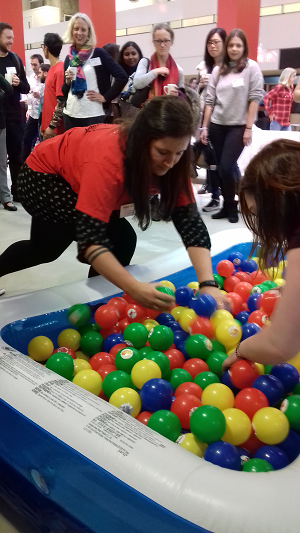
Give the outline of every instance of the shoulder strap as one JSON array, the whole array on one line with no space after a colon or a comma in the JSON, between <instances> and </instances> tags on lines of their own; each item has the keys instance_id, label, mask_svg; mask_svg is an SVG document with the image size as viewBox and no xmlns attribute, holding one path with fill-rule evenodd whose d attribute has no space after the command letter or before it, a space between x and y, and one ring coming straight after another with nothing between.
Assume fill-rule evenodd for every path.
<instances>
[{"instance_id":1,"label":"shoulder strap","mask_svg":"<svg viewBox=\"0 0 300 533\"><path fill-rule=\"evenodd\" d=\"M16 54L13 52L11 52L13 61L14 61L16 68L18 77L20 77L21 70L21 66L20 59L17 54Z\"/></svg>"}]
</instances>

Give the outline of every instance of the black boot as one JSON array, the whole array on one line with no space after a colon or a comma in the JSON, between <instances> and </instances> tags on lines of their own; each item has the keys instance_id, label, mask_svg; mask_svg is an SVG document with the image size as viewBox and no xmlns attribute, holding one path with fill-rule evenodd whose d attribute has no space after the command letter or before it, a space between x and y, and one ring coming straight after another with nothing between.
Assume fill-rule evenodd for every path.
<instances>
[{"instance_id":1,"label":"black boot","mask_svg":"<svg viewBox=\"0 0 300 533\"><path fill-rule=\"evenodd\" d=\"M228 219L230 223L237 223L239 219L238 214L237 206L237 202L235 200L232 204L227 207L228 215Z\"/></svg>"},{"instance_id":2,"label":"black boot","mask_svg":"<svg viewBox=\"0 0 300 533\"><path fill-rule=\"evenodd\" d=\"M227 209L224 205L223 208L219 211L217 213L213 214L211 218L214 219L223 219L228 218L229 214Z\"/></svg>"}]
</instances>

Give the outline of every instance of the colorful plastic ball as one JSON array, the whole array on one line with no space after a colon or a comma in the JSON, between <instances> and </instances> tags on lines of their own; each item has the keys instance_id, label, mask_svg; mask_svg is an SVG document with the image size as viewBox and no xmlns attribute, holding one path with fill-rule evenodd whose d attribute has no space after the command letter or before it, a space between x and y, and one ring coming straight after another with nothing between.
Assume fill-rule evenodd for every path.
<instances>
[{"instance_id":1,"label":"colorful plastic ball","mask_svg":"<svg viewBox=\"0 0 300 533\"><path fill-rule=\"evenodd\" d=\"M49 357L46 363L46 367L54 372L67 379L70 380L72 379L74 372L74 361L70 354L57 352Z\"/></svg>"},{"instance_id":2,"label":"colorful plastic ball","mask_svg":"<svg viewBox=\"0 0 300 533\"><path fill-rule=\"evenodd\" d=\"M175 291L175 287L173 283L171 281L167 280L162 280L158 282L161 284L159 285L170 288L174 293Z\"/></svg>"},{"instance_id":3,"label":"colorful plastic ball","mask_svg":"<svg viewBox=\"0 0 300 533\"><path fill-rule=\"evenodd\" d=\"M266 460L258 458L252 458L248 460L250 461L245 462L242 469L245 472L257 472L257 473L261 472L265 472L274 471L274 469L271 464L266 461Z\"/></svg>"},{"instance_id":4,"label":"colorful plastic ball","mask_svg":"<svg viewBox=\"0 0 300 533\"><path fill-rule=\"evenodd\" d=\"M232 275L234 270L234 265L231 261L227 260L222 260L220 261L219 261L216 267L217 273L221 276L226 278Z\"/></svg>"},{"instance_id":5,"label":"colorful plastic ball","mask_svg":"<svg viewBox=\"0 0 300 533\"><path fill-rule=\"evenodd\" d=\"M125 315L125 309L128 303L124 298L120 297L113 297L108 301L107 305L112 306L119 312L119 315L122 319Z\"/></svg>"},{"instance_id":6,"label":"colorful plastic ball","mask_svg":"<svg viewBox=\"0 0 300 533\"><path fill-rule=\"evenodd\" d=\"M286 439L290 429L289 422L286 416L279 410L272 407L266 407L259 410L254 416L252 422L257 438L266 444L274 445L279 443Z\"/></svg>"},{"instance_id":7,"label":"colorful plastic ball","mask_svg":"<svg viewBox=\"0 0 300 533\"><path fill-rule=\"evenodd\" d=\"M242 341L254 335L260 331L260 327L257 324L248 322L242 326L242 332L241 341Z\"/></svg>"},{"instance_id":8,"label":"colorful plastic ball","mask_svg":"<svg viewBox=\"0 0 300 533\"><path fill-rule=\"evenodd\" d=\"M287 363L279 364L273 366L269 374L272 375L279 379L283 386L286 393L292 392L294 388L299 382L299 373L295 367Z\"/></svg>"},{"instance_id":9,"label":"colorful plastic ball","mask_svg":"<svg viewBox=\"0 0 300 533\"><path fill-rule=\"evenodd\" d=\"M252 290L252 286L250 283L244 282L239 282L234 286L233 291L240 295L243 301L246 302L250 294L251 288Z\"/></svg>"},{"instance_id":10,"label":"colorful plastic ball","mask_svg":"<svg viewBox=\"0 0 300 533\"><path fill-rule=\"evenodd\" d=\"M236 323L234 323L230 320L224 321L219 324L216 329L216 337L219 342L224 345L227 349L235 347L241 339L242 333L240 326Z\"/></svg>"},{"instance_id":11,"label":"colorful plastic ball","mask_svg":"<svg viewBox=\"0 0 300 533\"><path fill-rule=\"evenodd\" d=\"M274 281L267 280L262 283L261 286L263 288L263 292L271 291L273 289L277 287L276 283L272 282ZM277 295L280 296L280 294ZM277 292L278 294L278 291Z\"/></svg>"},{"instance_id":12,"label":"colorful plastic ball","mask_svg":"<svg viewBox=\"0 0 300 533\"><path fill-rule=\"evenodd\" d=\"M95 322L102 328L104 329L108 329L116 325L119 320L120 316L119 312L114 306L110 305L101 305L96 311L94 317Z\"/></svg>"},{"instance_id":13,"label":"colorful plastic ball","mask_svg":"<svg viewBox=\"0 0 300 533\"><path fill-rule=\"evenodd\" d=\"M202 390L196 383L190 382L187 382L180 384L176 389L174 394L175 398L176 398L182 394L186 394L195 396L199 399L201 399L202 394Z\"/></svg>"},{"instance_id":14,"label":"colorful plastic ball","mask_svg":"<svg viewBox=\"0 0 300 533\"><path fill-rule=\"evenodd\" d=\"M277 287L281 287L285 286L286 282L285 279L279 278L277 278L273 281L276 283Z\"/></svg>"},{"instance_id":15,"label":"colorful plastic ball","mask_svg":"<svg viewBox=\"0 0 300 533\"><path fill-rule=\"evenodd\" d=\"M181 306L175 306L170 312L170 313L176 321L179 321L179 319L182 313L185 309L185 307Z\"/></svg>"},{"instance_id":16,"label":"colorful plastic ball","mask_svg":"<svg viewBox=\"0 0 300 533\"><path fill-rule=\"evenodd\" d=\"M186 341L185 347L188 355L192 358L199 358L205 360L212 351L212 346L211 342L208 338L203 335L196 334L189 337Z\"/></svg>"},{"instance_id":17,"label":"colorful plastic ball","mask_svg":"<svg viewBox=\"0 0 300 533\"><path fill-rule=\"evenodd\" d=\"M124 342L124 340L123 335L115 333L106 337L103 343L103 351L109 353L111 349L113 346Z\"/></svg>"},{"instance_id":18,"label":"colorful plastic ball","mask_svg":"<svg viewBox=\"0 0 300 533\"><path fill-rule=\"evenodd\" d=\"M127 347L128 346L124 343L119 343L121 344L116 344L110 349L109 354L113 357L113 361L118 352L122 349Z\"/></svg>"},{"instance_id":19,"label":"colorful plastic ball","mask_svg":"<svg viewBox=\"0 0 300 533\"><path fill-rule=\"evenodd\" d=\"M222 309L218 309L220 310L217 310L211 315L210 320L212 324L215 331L216 331L217 326L224 321L229 321L234 322L234 319L232 315L229 311Z\"/></svg>"},{"instance_id":20,"label":"colorful plastic ball","mask_svg":"<svg viewBox=\"0 0 300 533\"><path fill-rule=\"evenodd\" d=\"M180 325L176 321L170 322L172 321L168 322L167 326L175 333L176 332L183 332L183 331ZM186 333L185 331L184 333Z\"/></svg>"},{"instance_id":21,"label":"colorful plastic ball","mask_svg":"<svg viewBox=\"0 0 300 533\"><path fill-rule=\"evenodd\" d=\"M76 329L67 328L60 333L57 339L58 346L65 346L70 348L76 352L79 349L81 336L78 331L74 330Z\"/></svg>"},{"instance_id":22,"label":"colorful plastic ball","mask_svg":"<svg viewBox=\"0 0 300 533\"><path fill-rule=\"evenodd\" d=\"M192 382L192 378L190 374L185 370L181 368L176 368L171 371L171 373L169 379L169 381L175 391L177 387L183 383L190 382Z\"/></svg>"},{"instance_id":23,"label":"colorful plastic ball","mask_svg":"<svg viewBox=\"0 0 300 533\"><path fill-rule=\"evenodd\" d=\"M255 324L260 328L261 328L265 325L266 325L269 320L269 319L266 314L262 311L261 310L257 310L250 313L248 320L249 324Z\"/></svg>"},{"instance_id":24,"label":"colorful plastic ball","mask_svg":"<svg viewBox=\"0 0 300 533\"><path fill-rule=\"evenodd\" d=\"M125 318L124 318L120 320L119 319L118 325L122 333L125 329L130 323L129 319L127 317Z\"/></svg>"},{"instance_id":25,"label":"colorful plastic ball","mask_svg":"<svg viewBox=\"0 0 300 533\"><path fill-rule=\"evenodd\" d=\"M82 388L97 396L101 393L102 389L102 379L100 375L96 371L92 370L83 370L78 372L73 379L73 383Z\"/></svg>"},{"instance_id":26,"label":"colorful plastic ball","mask_svg":"<svg viewBox=\"0 0 300 533\"><path fill-rule=\"evenodd\" d=\"M166 410L170 409L174 390L170 383L165 380L156 378L147 381L142 387L140 391L140 396L143 407L146 411L155 412L161 410Z\"/></svg>"},{"instance_id":27,"label":"colorful plastic ball","mask_svg":"<svg viewBox=\"0 0 300 533\"><path fill-rule=\"evenodd\" d=\"M193 308L194 310L199 316L209 318L211 317L212 313L214 313L217 308L217 304L215 299L210 295L204 293L200 293L198 297L195 299Z\"/></svg>"},{"instance_id":28,"label":"colorful plastic ball","mask_svg":"<svg viewBox=\"0 0 300 533\"><path fill-rule=\"evenodd\" d=\"M212 344L213 351L217 351L221 352L226 353L226 348L220 342L215 339L211 340Z\"/></svg>"},{"instance_id":29,"label":"colorful plastic ball","mask_svg":"<svg viewBox=\"0 0 300 533\"><path fill-rule=\"evenodd\" d=\"M209 445L205 451L204 455L204 459L209 462L213 464L217 465L223 468L239 471L241 470L241 465L240 456L238 452L234 446L226 442L221 441L217 441Z\"/></svg>"},{"instance_id":30,"label":"colorful plastic ball","mask_svg":"<svg viewBox=\"0 0 300 533\"><path fill-rule=\"evenodd\" d=\"M137 420L146 426L147 426L148 421L150 417L153 413L151 412L146 411L142 411L136 418L136 420Z\"/></svg>"},{"instance_id":31,"label":"colorful plastic ball","mask_svg":"<svg viewBox=\"0 0 300 533\"><path fill-rule=\"evenodd\" d=\"M105 352L99 352L92 356L90 360L90 365L93 370L97 370L99 368L104 365L110 364L114 364L114 360L113 356Z\"/></svg>"},{"instance_id":32,"label":"colorful plastic ball","mask_svg":"<svg viewBox=\"0 0 300 533\"><path fill-rule=\"evenodd\" d=\"M90 322L85 325L79 328L78 327L78 332L79 332L81 336L90 331L93 331L100 332L101 327L96 324L97 323L92 323Z\"/></svg>"},{"instance_id":33,"label":"colorful plastic ball","mask_svg":"<svg viewBox=\"0 0 300 533\"><path fill-rule=\"evenodd\" d=\"M232 292L234 291L234 287L238 284L241 283L239 279L233 275L225 279L223 285L224 290L228 293L228 292Z\"/></svg>"},{"instance_id":34,"label":"colorful plastic ball","mask_svg":"<svg viewBox=\"0 0 300 533\"><path fill-rule=\"evenodd\" d=\"M271 316L276 304L278 300L281 296L279 291L277 290L269 290L266 292L261 296L260 305L261 310L269 316Z\"/></svg>"},{"instance_id":35,"label":"colorful plastic ball","mask_svg":"<svg viewBox=\"0 0 300 533\"><path fill-rule=\"evenodd\" d=\"M259 374L260 375L264 375L265 373L265 368L263 364L259 363L254 363L257 370Z\"/></svg>"},{"instance_id":36,"label":"colorful plastic ball","mask_svg":"<svg viewBox=\"0 0 300 533\"><path fill-rule=\"evenodd\" d=\"M187 287L191 288L192 290L196 292L199 288L199 284L198 281L192 281L187 284Z\"/></svg>"},{"instance_id":37,"label":"colorful plastic ball","mask_svg":"<svg viewBox=\"0 0 300 533\"><path fill-rule=\"evenodd\" d=\"M176 444L197 456L202 458L207 447L207 444L203 443L202 443L191 433L187 433L179 436L176 442Z\"/></svg>"},{"instance_id":38,"label":"colorful plastic ball","mask_svg":"<svg viewBox=\"0 0 300 533\"><path fill-rule=\"evenodd\" d=\"M213 384L214 383L220 383L220 381L219 377L215 374L209 371L205 371L200 373L194 378L194 383L196 383L203 390L209 385Z\"/></svg>"},{"instance_id":39,"label":"colorful plastic ball","mask_svg":"<svg viewBox=\"0 0 300 533\"><path fill-rule=\"evenodd\" d=\"M77 359L75 360L74 361L74 375L83 370L92 370L92 368L89 362L86 361L81 359Z\"/></svg>"},{"instance_id":40,"label":"colorful plastic ball","mask_svg":"<svg viewBox=\"0 0 300 533\"><path fill-rule=\"evenodd\" d=\"M168 326L170 322L175 322L175 320L173 316L169 313L159 313L161 314L157 315L156 320L160 325L164 325Z\"/></svg>"},{"instance_id":41,"label":"colorful plastic ball","mask_svg":"<svg viewBox=\"0 0 300 533\"><path fill-rule=\"evenodd\" d=\"M253 286L256 285L258 285L264 282L265 281L267 281L267 278L264 273L259 270L250 273L251 282Z\"/></svg>"},{"instance_id":42,"label":"colorful plastic ball","mask_svg":"<svg viewBox=\"0 0 300 533\"><path fill-rule=\"evenodd\" d=\"M255 433L255 431L252 426L252 428L251 433L249 438L248 439L248 440L241 444L241 447L247 451L252 457L258 449L264 445L264 443L260 441L257 437Z\"/></svg>"},{"instance_id":43,"label":"colorful plastic ball","mask_svg":"<svg viewBox=\"0 0 300 533\"><path fill-rule=\"evenodd\" d=\"M250 294L250 295L247 300L247 305L251 313L256 310L260 309L261 294L255 293L254 294Z\"/></svg>"},{"instance_id":44,"label":"colorful plastic ball","mask_svg":"<svg viewBox=\"0 0 300 533\"><path fill-rule=\"evenodd\" d=\"M28 354L34 361L42 362L48 359L52 355L54 348L52 341L48 337L44 336L36 336L29 342L28 347Z\"/></svg>"},{"instance_id":45,"label":"colorful plastic ball","mask_svg":"<svg viewBox=\"0 0 300 533\"><path fill-rule=\"evenodd\" d=\"M251 278L249 274L246 272L238 271L240 272L235 272L234 275L236 277L242 282L244 282L251 283Z\"/></svg>"},{"instance_id":46,"label":"colorful plastic ball","mask_svg":"<svg viewBox=\"0 0 300 533\"><path fill-rule=\"evenodd\" d=\"M173 332L174 340L174 344L178 350L178 346L187 339L189 335L184 331L181 328L180 332L179 330Z\"/></svg>"},{"instance_id":47,"label":"colorful plastic ball","mask_svg":"<svg viewBox=\"0 0 300 533\"><path fill-rule=\"evenodd\" d=\"M214 282L215 280L218 284L219 286L219 289L223 289L224 278L218 274L216 273L214 275L213 273Z\"/></svg>"},{"instance_id":48,"label":"colorful plastic ball","mask_svg":"<svg viewBox=\"0 0 300 533\"><path fill-rule=\"evenodd\" d=\"M147 341L149 332L145 326L141 324L137 323L132 323L127 326L123 332L124 341L127 345L132 346L137 349L139 349L143 347Z\"/></svg>"},{"instance_id":49,"label":"colorful plastic ball","mask_svg":"<svg viewBox=\"0 0 300 533\"><path fill-rule=\"evenodd\" d=\"M206 362L208 366L210 371L216 374L217 376L221 377L223 372L222 373L222 368L223 362L227 359L227 355L223 352L214 351L207 357Z\"/></svg>"},{"instance_id":50,"label":"colorful plastic ball","mask_svg":"<svg viewBox=\"0 0 300 533\"><path fill-rule=\"evenodd\" d=\"M298 352L293 358L287 361L287 363L292 364L290 365L294 366L298 371L300 375L300 352Z\"/></svg>"},{"instance_id":51,"label":"colorful plastic ball","mask_svg":"<svg viewBox=\"0 0 300 533\"><path fill-rule=\"evenodd\" d=\"M170 365L170 370L172 370L176 368L182 368L183 364L185 363L185 359L183 354L182 353L182 352L177 349L172 348L164 352L169 361Z\"/></svg>"},{"instance_id":52,"label":"colorful plastic ball","mask_svg":"<svg viewBox=\"0 0 300 533\"><path fill-rule=\"evenodd\" d=\"M177 305L180 306L186 307L188 304L191 298L193 298L194 294L193 290L187 286L183 286L178 288L175 290L175 300Z\"/></svg>"},{"instance_id":53,"label":"colorful plastic ball","mask_svg":"<svg viewBox=\"0 0 300 533\"><path fill-rule=\"evenodd\" d=\"M195 320L191 322L189 329L189 334L192 335L199 334L203 335L209 339L212 339L214 336L214 330L212 325L209 319L204 317L198 316Z\"/></svg>"},{"instance_id":54,"label":"colorful plastic ball","mask_svg":"<svg viewBox=\"0 0 300 533\"><path fill-rule=\"evenodd\" d=\"M150 332L155 326L159 325L159 321L158 323L156 320L148 318L146 318L142 323L142 324L147 330L147 332Z\"/></svg>"},{"instance_id":55,"label":"colorful plastic ball","mask_svg":"<svg viewBox=\"0 0 300 533\"><path fill-rule=\"evenodd\" d=\"M78 350L77 352L76 350L76 359L81 359L86 361L89 362L91 358L88 356L84 354L83 353L83 352Z\"/></svg>"},{"instance_id":56,"label":"colorful plastic ball","mask_svg":"<svg viewBox=\"0 0 300 533\"><path fill-rule=\"evenodd\" d=\"M288 466L289 462L288 458L284 451L277 446L263 446L255 453L254 458L257 459L261 459L266 461L272 466L274 470L278 470L284 468Z\"/></svg>"},{"instance_id":57,"label":"colorful plastic ball","mask_svg":"<svg viewBox=\"0 0 300 533\"><path fill-rule=\"evenodd\" d=\"M244 412L248 416L251 421L255 413L261 409L269 406L268 400L264 394L259 390L252 388L245 388L239 392L236 396L234 403L235 408L240 410Z\"/></svg>"},{"instance_id":58,"label":"colorful plastic ball","mask_svg":"<svg viewBox=\"0 0 300 533\"><path fill-rule=\"evenodd\" d=\"M300 395L291 395L284 399L280 408L281 412L285 414L289 422L291 429L298 431L300 431Z\"/></svg>"},{"instance_id":59,"label":"colorful plastic ball","mask_svg":"<svg viewBox=\"0 0 300 533\"><path fill-rule=\"evenodd\" d=\"M147 360L141 360L136 363L133 367L131 371L131 378L134 385L139 389L141 389L145 382L149 380L162 377L161 370L159 366L155 362Z\"/></svg>"},{"instance_id":60,"label":"colorful plastic ball","mask_svg":"<svg viewBox=\"0 0 300 533\"><path fill-rule=\"evenodd\" d=\"M70 348L66 347L61 347L54 350L53 349L53 354L58 352L62 353L66 353L70 355L74 361L75 359L76 361L77 356L75 351Z\"/></svg>"},{"instance_id":61,"label":"colorful plastic ball","mask_svg":"<svg viewBox=\"0 0 300 533\"><path fill-rule=\"evenodd\" d=\"M153 413L149 419L147 426L149 427L163 436L174 442L177 440L181 433L181 429L180 422L177 416L173 413L169 411L165 410L160 410Z\"/></svg>"},{"instance_id":62,"label":"colorful plastic ball","mask_svg":"<svg viewBox=\"0 0 300 533\"><path fill-rule=\"evenodd\" d=\"M83 353L89 356L92 356L101 351L103 346L103 338L101 334L94 331L90 331L81 337L80 344L80 348Z\"/></svg>"},{"instance_id":63,"label":"colorful plastic ball","mask_svg":"<svg viewBox=\"0 0 300 533\"><path fill-rule=\"evenodd\" d=\"M174 297L174 291L169 287L163 286L160 286L156 287L156 290L164 294L166 294L170 296Z\"/></svg>"},{"instance_id":64,"label":"colorful plastic ball","mask_svg":"<svg viewBox=\"0 0 300 533\"><path fill-rule=\"evenodd\" d=\"M296 386L293 390L293 394L296 395L300 395L300 382L298 382Z\"/></svg>"},{"instance_id":65,"label":"colorful plastic ball","mask_svg":"<svg viewBox=\"0 0 300 533\"><path fill-rule=\"evenodd\" d=\"M257 294L257 295L261 295L268 289L264 289L262 285L260 284L258 285L253 285L251 291L250 290L250 295Z\"/></svg>"},{"instance_id":66,"label":"colorful plastic ball","mask_svg":"<svg viewBox=\"0 0 300 533\"><path fill-rule=\"evenodd\" d=\"M184 309L181 314L178 321L183 330L188 333L189 332L189 328L191 324L196 318L197 316L194 310L192 309Z\"/></svg>"},{"instance_id":67,"label":"colorful plastic ball","mask_svg":"<svg viewBox=\"0 0 300 533\"><path fill-rule=\"evenodd\" d=\"M190 427L191 431L198 440L205 443L210 444L213 442L220 440L225 432L226 426L226 421L224 416L222 412L217 408L213 406L207 405L202 405L193 412L190 419Z\"/></svg>"},{"instance_id":68,"label":"colorful plastic ball","mask_svg":"<svg viewBox=\"0 0 300 533\"><path fill-rule=\"evenodd\" d=\"M235 266L240 266L241 262L245 261L244 260L244 257L242 253L238 252L231 252L228 257L227 259L232 262Z\"/></svg>"},{"instance_id":69,"label":"colorful plastic ball","mask_svg":"<svg viewBox=\"0 0 300 533\"><path fill-rule=\"evenodd\" d=\"M96 370L101 377L103 381L105 377L112 372L116 371L117 370L114 364L106 364L101 366Z\"/></svg>"},{"instance_id":70,"label":"colorful plastic ball","mask_svg":"<svg viewBox=\"0 0 300 533\"><path fill-rule=\"evenodd\" d=\"M255 261L251 260L243 260L239 266L239 268L244 272L251 273L257 271L257 265Z\"/></svg>"},{"instance_id":71,"label":"colorful plastic ball","mask_svg":"<svg viewBox=\"0 0 300 533\"><path fill-rule=\"evenodd\" d=\"M235 446L238 446L244 443L250 437L252 428L250 419L244 412L238 409L234 408L228 408L222 411L226 421L226 429L222 439L223 440Z\"/></svg>"},{"instance_id":72,"label":"colorful plastic ball","mask_svg":"<svg viewBox=\"0 0 300 533\"><path fill-rule=\"evenodd\" d=\"M188 371L192 378L193 379L200 373L205 371L209 371L209 368L206 362L201 359L195 358L193 358L186 361L185 362L182 367L184 370Z\"/></svg>"},{"instance_id":73,"label":"colorful plastic ball","mask_svg":"<svg viewBox=\"0 0 300 533\"><path fill-rule=\"evenodd\" d=\"M239 391L239 389L233 385L233 384L230 378L228 370L225 372L224 372L221 378L221 383L225 385L231 389L234 395L236 395Z\"/></svg>"},{"instance_id":74,"label":"colorful plastic ball","mask_svg":"<svg viewBox=\"0 0 300 533\"><path fill-rule=\"evenodd\" d=\"M230 292L226 294L226 296L230 301L232 310L232 314L235 316L236 315L242 311L243 300L241 297L241 296L234 292Z\"/></svg>"},{"instance_id":75,"label":"colorful plastic ball","mask_svg":"<svg viewBox=\"0 0 300 533\"><path fill-rule=\"evenodd\" d=\"M247 323L250 313L246 311L242 311L238 313L235 318L243 325L246 323Z\"/></svg>"},{"instance_id":76,"label":"colorful plastic ball","mask_svg":"<svg viewBox=\"0 0 300 533\"><path fill-rule=\"evenodd\" d=\"M252 387L259 390L264 393L268 400L270 406L274 406L284 395L284 388L281 382L275 376L267 375L263 375L256 378L254 382L252 383Z\"/></svg>"},{"instance_id":77,"label":"colorful plastic ball","mask_svg":"<svg viewBox=\"0 0 300 533\"><path fill-rule=\"evenodd\" d=\"M149 333L148 338L150 346L156 351L163 351L168 350L173 343L174 339L174 335L172 331L166 326L160 325L153 328Z\"/></svg>"},{"instance_id":78,"label":"colorful plastic ball","mask_svg":"<svg viewBox=\"0 0 300 533\"><path fill-rule=\"evenodd\" d=\"M125 311L125 318L127 317L129 321L129 323L137 322L141 322L146 319L146 310L137 304L135 303L130 303L126 306Z\"/></svg>"},{"instance_id":79,"label":"colorful plastic ball","mask_svg":"<svg viewBox=\"0 0 300 533\"><path fill-rule=\"evenodd\" d=\"M135 364L141 360L141 356L137 349L136 349L132 347L127 347L122 349L116 354L115 358L114 363L117 369L117 370L121 370L130 374Z\"/></svg>"},{"instance_id":80,"label":"colorful plastic ball","mask_svg":"<svg viewBox=\"0 0 300 533\"><path fill-rule=\"evenodd\" d=\"M110 404L116 407L125 413L128 414L134 418L136 418L140 412L141 408L141 401L139 393L130 388L121 388L117 390L110 396L109 401Z\"/></svg>"},{"instance_id":81,"label":"colorful plastic ball","mask_svg":"<svg viewBox=\"0 0 300 533\"><path fill-rule=\"evenodd\" d=\"M109 399L110 397L117 389L125 387L133 388L131 379L130 375L123 371L116 370L107 374L103 381L103 392L105 396ZM104 368L103 367L99 369L99 373Z\"/></svg>"},{"instance_id":82,"label":"colorful plastic ball","mask_svg":"<svg viewBox=\"0 0 300 533\"><path fill-rule=\"evenodd\" d=\"M146 359L154 362L160 367L162 376L163 379L167 379L168 375L170 371L170 364L169 360L165 354L161 352L152 350L147 354L146 355L144 359Z\"/></svg>"},{"instance_id":83,"label":"colorful plastic ball","mask_svg":"<svg viewBox=\"0 0 300 533\"><path fill-rule=\"evenodd\" d=\"M182 353L185 359L185 361L189 360L190 358L186 350L186 341L182 341L182 342L178 344L176 348Z\"/></svg>"},{"instance_id":84,"label":"colorful plastic ball","mask_svg":"<svg viewBox=\"0 0 300 533\"><path fill-rule=\"evenodd\" d=\"M234 397L233 393L227 386L220 383L215 383L206 387L202 394L201 400L203 405L211 405L223 411L234 406Z\"/></svg>"},{"instance_id":85,"label":"colorful plastic ball","mask_svg":"<svg viewBox=\"0 0 300 533\"><path fill-rule=\"evenodd\" d=\"M278 444L278 446L287 456L290 463L292 462L299 456L300 452L300 436L292 430L290 430L289 434L285 440Z\"/></svg>"},{"instance_id":86,"label":"colorful plastic ball","mask_svg":"<svg viewBox=\"0 0 300 533\"><path fill-rule=\"evenodd\" d=\"M245 360L239 360L232 365L229 371L229 375L233 385L239 389L243 389L245 388L252 387L253 382L258 378L258 372L254 364Z\"/></svg>"},{"instance_id":87,"label":"colorful plastic ball","mask_svg":"<svg viewBox=\"0 0 300 533\"><path fill-rule=\"evenodd\" d=\"M243 466L246 462L250 460L250 453L245 449L241 447L237 446L236 447L236 448L238 452L240 457L241 464L242 468Z\"/></svg>"},{"instance_id":88,"label":"colorful plastic ball","mask_svg":"<svg viewBox=\"0 0 300 533\"><path fill-rule=\"evenodd\" d=\"M67 317L69 322L74 326L78 328L80 328L84 326L89 322L91 315L91 310L89 306L85 304L76 304L72 306L71 306L67 312Z\"/></svg>"},{"instance_id":89,"label":"colorful plastic ball","mask_svg":"<svg viewBox=\"0 0 300 533\"><path fill-rule=\"evenodd\" d=\"M200 407L201 401L195 396L191 394L182 394L175 398L175 399L172 403L171 407L171 411L177 416L180 422L182 428L186 429L190 429L190 417L196 408Z\"/></svg>"}]
</instances>

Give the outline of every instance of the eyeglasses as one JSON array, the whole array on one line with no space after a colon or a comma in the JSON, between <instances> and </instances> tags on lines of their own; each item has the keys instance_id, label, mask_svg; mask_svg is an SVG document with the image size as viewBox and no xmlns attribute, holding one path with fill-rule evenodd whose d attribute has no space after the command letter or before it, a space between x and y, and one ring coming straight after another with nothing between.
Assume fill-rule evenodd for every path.
<instances>
[{"instance_id":1,"label":"eyeglasses","mask_svg":"<svg viewBox=\"0 0 300 533\"><path fill-rule=\"evenodd\" d=\"M207 42L207 46L214 46L212 45L216 46L222 42L221 40L215 40L213 41L209 41Z\"/></svg>"},{"instance_id":2,"label":"eyeglasses","mask_svg":"<svg viewBox=\"0 0 300 533\"><path fill-rule=\"evenodd\" d=\"M161 40L159 39L157 40L153 40L153 43L157 45L162 45L160 44L168 45L171 41L171 39L165 39Z\"/></svg>"}]
</instances>

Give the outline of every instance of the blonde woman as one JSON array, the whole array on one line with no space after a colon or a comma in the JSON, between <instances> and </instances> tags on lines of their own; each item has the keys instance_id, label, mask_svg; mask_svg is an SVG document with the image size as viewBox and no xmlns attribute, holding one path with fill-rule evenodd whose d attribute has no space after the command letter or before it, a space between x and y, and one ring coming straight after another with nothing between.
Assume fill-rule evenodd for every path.
<instances>
[{"instance_id":1,"label":"blonde woman","mask_svg":"<svg viewBox=\"0 0 300 533\"><path fill-rule=\"evenodd\" d=\"M265 105L266 112L268 113L270 120L270 130L277 131L291 131L290 120L291 109L294 97L293 92L296 75L296 71L291 68L285 68L280 77L278 85L266 94L263 100Z\"/></svg>"},{"instance_id":2,"label":"blonde woman","mask_svg":"<svg viewBox=\"0 0 300 533\"><path fill-rule=\"evenodd\" d=\"M90 18L85 13L77 13L70 20L65 36L64 41L70 43L69 53L64 62L65 80L62 90L66 100L64 115L65 129L67 130L77 126L84 127L94 124L109 121L110 115L110 103L119 95L127 81L128 77L124 71L111 57L105 50L96 47L96 35ZM111 77L115 79L111 86Z\"/></svg>"}]
</instances>

